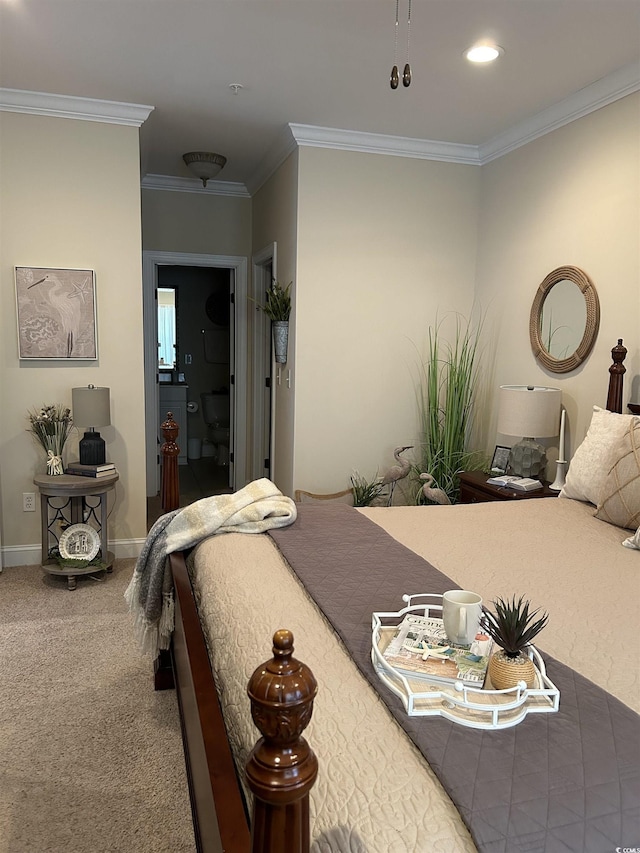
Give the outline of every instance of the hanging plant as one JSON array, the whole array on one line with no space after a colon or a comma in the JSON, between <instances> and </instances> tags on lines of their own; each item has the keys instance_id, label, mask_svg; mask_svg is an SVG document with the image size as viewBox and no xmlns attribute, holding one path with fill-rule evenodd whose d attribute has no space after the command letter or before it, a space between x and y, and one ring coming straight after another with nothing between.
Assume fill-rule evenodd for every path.
<instances>
[{"instance_id":1,"label":"hanging plant","mask_svg":"<svg viewBox=\"0 0 640 853\"><path fill-rule=\"evenodd\" d=\"M285 287L274 279L272 285L266 292L266 297L265 304L259 306L267 315L273 321L288 321L290 316L291 308L291 292L292 281Z\"/></svg>"},{"instance_id":2,"label":"hanging plant","mask_svg":"<svg viewBox=\"0 0 640 853\"><path fill-rule=\"evenodd\" d=\"M272 285L266 292L265 305L259 305L260 309L269 317L272 323L275 357L276 363L286 363L288 350L288 327L291 310L291 293L292 281L285 287L274 278Z\"/></svg>"}]
</instances>

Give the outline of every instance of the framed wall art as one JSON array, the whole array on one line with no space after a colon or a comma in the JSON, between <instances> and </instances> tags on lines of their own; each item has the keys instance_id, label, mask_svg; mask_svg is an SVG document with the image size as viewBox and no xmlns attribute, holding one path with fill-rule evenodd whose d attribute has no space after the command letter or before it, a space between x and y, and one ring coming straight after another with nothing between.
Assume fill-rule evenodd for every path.
<instances>
[{"instance_id":1,"label":"framed wall art","mask_svg":"<svg viewBox=\"0 0 640 853\"><path fill-rule=\"evenodd\" d=\"M33 267L15 267L18 335L18 354L20 359L97 360L97 355L95 274L93 270L81 269L64 269Z\"/></svg>"}]
</instances>

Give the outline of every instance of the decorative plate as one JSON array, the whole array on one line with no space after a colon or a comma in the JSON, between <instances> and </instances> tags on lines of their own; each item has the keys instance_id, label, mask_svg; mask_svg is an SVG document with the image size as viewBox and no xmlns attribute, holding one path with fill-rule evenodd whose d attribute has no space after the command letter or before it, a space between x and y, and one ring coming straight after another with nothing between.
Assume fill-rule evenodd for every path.
<instances>
[{"instance_id":1,"label":"decorative plate","mask_svg":"<svg viewBox=\"0 0 640 853\"><path fill-rule=\"evenodd\" d=\"M64 530L60 537L58 545L60 554L63 559L90 561L95 557L100 549L101 543L100 537L98 533L91 525L81 523L71 525Z\"/></svg>"}]
</instances>

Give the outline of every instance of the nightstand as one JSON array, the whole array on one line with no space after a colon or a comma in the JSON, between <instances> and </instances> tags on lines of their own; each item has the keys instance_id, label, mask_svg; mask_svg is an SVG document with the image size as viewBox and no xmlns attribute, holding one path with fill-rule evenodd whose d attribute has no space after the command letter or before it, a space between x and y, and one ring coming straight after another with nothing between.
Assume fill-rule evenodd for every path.
<instances>
[{"instance_id":1,"label":"nightstand","mask_svg":"<svg viewBox=\"0 0 640 853\"><path fill-rule=\"evenodd\" d=\"M99 478L63 474L58 476L36 475L33 482L38 487L41 499L42 555L42 568L51 575L66 576L69 590L76 589L76 576L87 574L95 574L103 569L111 573L114 556L107 548L107 494L114 489L119 475L115 472ZM59 545L61 532L68 527L85 523L94 528L99 536L101 558L104 569L96 566L61 566L50 555L51 550Z\"/></svg>"},{"instance_id":2,"label":"nightstand","mask_svg":"<svg viewBox=\"0 0 640 853\"><path fill-rule=\"evenodd\" d=\"M543 481L543 488L530 492L523 492L487 483L487 480L491 475L478 471L469 471L460 473L460 503L467 504L481 502L509 500L519 500L548 497L557 497L558 492L551 490L548 482Z\"/></svg>"}]
</instances>

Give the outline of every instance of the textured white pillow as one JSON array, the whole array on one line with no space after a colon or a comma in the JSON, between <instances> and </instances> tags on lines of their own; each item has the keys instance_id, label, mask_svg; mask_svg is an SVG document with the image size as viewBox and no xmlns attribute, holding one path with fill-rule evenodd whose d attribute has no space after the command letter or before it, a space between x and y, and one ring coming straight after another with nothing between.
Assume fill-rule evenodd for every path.
<instances>
[{"instance_id":1,"label":"textured white pillow","mask_svg":"<svg viewBox=\"0 0 640 853\"><path fill-rule=\"evenodd\" d=\"M604 481L595 517L617 526L636 530L640 522L640 423L630 426L616 450L615 458L611 462L611 467Z\"/></svg>"},{"instance_id":2,"label":"textured white pillow","mask_svg":"<svg viewBox=\"0 0 640 853\"><path fill-rule=\"evenodd\" d=\"M611 466L611 455L631 424L640 420L636 416L619 414L594 406L591 422L585 438L576 450L570 462L566 477L566 481L559 495L561 497L590 502L597 506L600 500L601 491Z\"/></svg>"}]
</instances>

